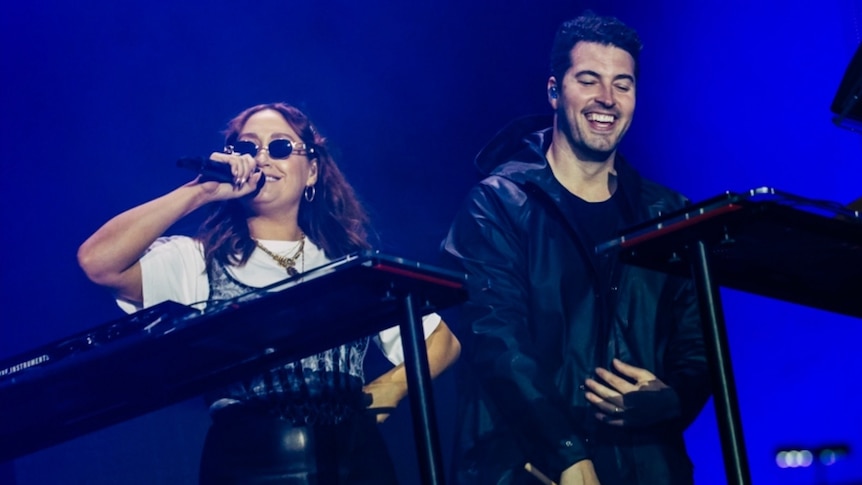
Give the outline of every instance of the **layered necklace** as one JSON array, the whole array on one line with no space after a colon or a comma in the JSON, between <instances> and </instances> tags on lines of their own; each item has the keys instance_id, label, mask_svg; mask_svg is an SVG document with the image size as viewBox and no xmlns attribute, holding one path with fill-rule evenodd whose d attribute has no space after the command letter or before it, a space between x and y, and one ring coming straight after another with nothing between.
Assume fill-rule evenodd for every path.
<instances>
[{"instance_id":1,"label":"layered necklace","mask_svg":"<svg viewBox=\"0 0 862 485\"><path fill-rule=\"evenodd\" d=\"M306 239L305 234L301 232L299 244L296 250L292 256L279 255L269 250L257 240L255 239L256 246L269 256L280 266L285 269L289 276L294 276L300 273L296 268L296 263L302 258L303 263L302 266L304 266L304 248Z\"/></svg>"}]
</instances>

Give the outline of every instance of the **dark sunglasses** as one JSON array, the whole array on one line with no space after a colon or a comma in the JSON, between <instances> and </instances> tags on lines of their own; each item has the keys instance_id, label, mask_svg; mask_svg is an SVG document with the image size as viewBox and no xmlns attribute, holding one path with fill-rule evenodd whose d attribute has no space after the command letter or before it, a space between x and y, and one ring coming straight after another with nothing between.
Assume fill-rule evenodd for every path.
<instances>
[{"instance_id":1,"label":"dark sunglasses","mask_svg":"<svg viewBox=\"0 0 862 485\"><path fill-rule=\"evenodd\" d=\"M271 141L267 147L260 147L252 141L237 141L225 148L226 153L256 156L260 150L266 151L271 159L287 159L294 151L299 155L307 155L311 157L316 154L315 146L304 143L295 143L287 139L277 139Z\"/></svg>"}]
</instances>

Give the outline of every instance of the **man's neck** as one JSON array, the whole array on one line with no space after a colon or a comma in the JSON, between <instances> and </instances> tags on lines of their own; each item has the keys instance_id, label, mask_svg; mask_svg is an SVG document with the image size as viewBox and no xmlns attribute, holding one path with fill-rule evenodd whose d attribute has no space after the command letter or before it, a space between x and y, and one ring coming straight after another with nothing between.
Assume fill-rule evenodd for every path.
<instances>
[{"instance_id":1,"label":"man's neck","mask_svg":"<svg viewBox=\"0 0 862 485\"><path fill-rule=\"evenodd\" d=\"M606 160L584 161L565 143L559 143L559 138L554 138L546 154L551 169L555 177L569 192L578 197L589 202L599 202L607 200L612 196L617 187L617 180L614 162L615 151L610 154Z\"/></svg>"}]
</instances>

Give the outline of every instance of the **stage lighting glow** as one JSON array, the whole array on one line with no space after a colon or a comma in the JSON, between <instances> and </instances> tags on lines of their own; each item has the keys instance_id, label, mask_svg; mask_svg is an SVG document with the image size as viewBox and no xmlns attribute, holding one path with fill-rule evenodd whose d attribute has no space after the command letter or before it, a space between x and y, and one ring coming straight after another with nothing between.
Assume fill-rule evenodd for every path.
<instances>
[{"instance_id":1,"label":"stage lighting glow","mask_svg":"<svg viewBox=\"0 0 862 485\"><path fill-rule=\"evenodd\" d=\"M787 450L778 452L776 456L776 463L779 468L802 468L811 466L814 460L813 453L809 450Z\"/></svg>"},{"instance_id":2,"label":"stage lighting glow","mask_svg":"<svg viewBox=\"0 0 862 485\"><path fill-rule=\"evenodd\" d=\"M775 461L777 466L782 469L793 468L805 468L815 465L832 466L838 461L844 458L849 452L849 446L840 445L832 445L809 449L798 447L784 449L780 449L776 454Z\"/></svg>"},{"instance_id":3,"label":"stage lighting glow","mask_svg":"<svg viewBox=\"0 0 862 485\"><path fill-rule=\"evenodd\" d=\"M839 446L824 447L819 450L818 456L821 463L826 466L830 466L845 457L849 450L847 446L837 445Z\"/></svg>"}]
</instances>

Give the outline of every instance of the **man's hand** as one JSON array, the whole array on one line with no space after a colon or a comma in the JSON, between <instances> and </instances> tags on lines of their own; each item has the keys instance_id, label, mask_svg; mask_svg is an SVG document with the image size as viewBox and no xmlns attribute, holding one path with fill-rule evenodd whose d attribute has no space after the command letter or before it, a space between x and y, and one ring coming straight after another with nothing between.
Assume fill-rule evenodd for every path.
<instances>
[{"instance_id":1,"label":"man's hand","mask_svg":"<svg viewBox=\"0 0 862 485\"><path fill-rule=\"evenodd\" d=\"M590 460L582 460L567 468L561 475L559 485L601 485L592 463Z\"/></svg>"},{"instance_id":2,"label":"man's hand","mask_svg":"<svg viewBox=\"0 0 862 485\"><path fill-rule=\"evenodd\" d=\"M613 426L646 426L675 417L679 415L679 401L675 391L660 380L648 370L627 364L615 358L612 363L619 375L602 368L596 368L596 375L605 383L589 378L584 382L587 389L586 398L600 410L595 414L597 419Z\"/></svg>"}]
</instances>

